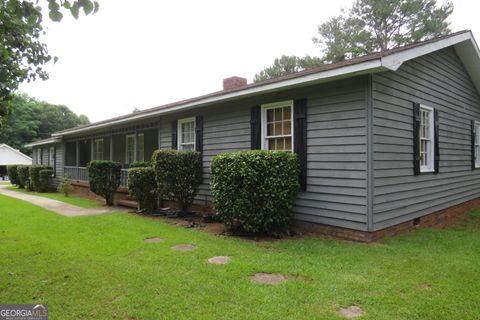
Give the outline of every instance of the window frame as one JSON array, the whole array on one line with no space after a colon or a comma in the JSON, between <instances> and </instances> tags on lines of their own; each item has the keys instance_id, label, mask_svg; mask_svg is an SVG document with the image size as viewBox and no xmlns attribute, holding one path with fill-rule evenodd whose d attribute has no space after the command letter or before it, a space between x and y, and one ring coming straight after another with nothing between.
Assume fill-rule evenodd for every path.
<instances>
[{"instance_id":1,"label":"window frame","mask_svg":"<svg viewBox=\"0 0 480 320\"><path fill-rule=\"evenodd\" d=\"M55 166L55 148L54 146L50 146L49 149L49 167L50 165L53 169Z\"/></svg>"},{"instance_id":2,"label":"window frame","mask_svg":"<svg viewBox=\"0 0 480 320\"><path fill-rule=\"evenodd\" d=\"M193 147L192 151L196 151L196 118L194 117L188 117L190 118L185 118L177 120L177 150L191 150L189 149L183 149L183 145L193 145ZM193 142L185 143L182 142L182 124L186 123L190 123L188 122L193 122Z\"/></svg>"},{"instance_id":3,"label":"window frame","mask_svg":"<svg viewBox=\"0 0 480 320\"><path fill-rule=\"evenodd\" d=\"M126 134L125 137L125 162L126 164L130 164L135 161L136 153L136 134ZM128 146L128 142L130 137L133 137L133 158L131 162L128 162L128 151L129 153Z\"/></svg>"},{"instance_id":4,"label":"window frame","mask_svg":"<svg viewBox=\"0 0 480 320\"><path fill-rule=\"evenodd\" d=\"M474 141L475 157L475 168L480 168L480 125L480 121L476 121L475 119L474 123L475 137Z\"/></svg>"},{"instance_id":5,"label":"window frame","mask_svg":"<svg viewBox=\"0 0 480 320\"><path fill-rule=\"evenodd\" d=\"M143 162L145 158L145 136L143 132L139 132L141 133L137 133L135 139L135 161L141 161ZM140 151L139 148L140 144L138 140L138 136L139 137L142 136L142 142L141 146L142 148L141 153L138 151ZM139 155L141 155L141 160L139 156Z\"/></svg>"},{"instance_id":6,"label":"window frame","mask_svg":"<svg viewBox=\"0 0 480 320\"><path fill-rule=\"evenodd\" d=\"M435 147L435 131L434 125L435 127L434 116L434 108L420 104L420 131L418 136L419 142L419 147L420 157L422 154L422 122L423 118L422 115L422 111L427 111L429 114L429 122L428 124L429 128L428 132L429 136L429 143L426 151L427 157L427 164L425 165L420 164L420 173L429 173L435 171L434 167Z\"/></svg>"},{"instance_id":7,"label":"window frame","mask_svg":"<svg viewBox=\"0 0 480 320\"><path fill-rule=\"evenodd\" d=\"M105 141L104 143L104 138L98 138L93 140L93 160L105 160L104 157L104 147ZM97 156L100 152L97 149L98 145L101 141L102 146L101 151L101 158Z\"/></svg>"},{"instance_id":8,"label":"window frame","mask_svg":"<svg viewBox=\"0 0 480 320\"><path fill-rule=\"evenodd\" d=\"M38 148L40 149L37 149L36 160L36 164L42 164L43 159L42 158L42 148Z\"/></svg>"},{"instance_id":9,"label":"window frame","mask_svg":"<svg viewBox=\"0 0 480 320\"><path fill-rule=\"evenodd\" d=\"M294 100L286 100L272 103L262 104L261 107L261 144L262 150L268 150L268 139L274 138L291 137L291 151L284 150L280 150L286 152L294 152L294 131L295 133L294 126L295 126L294 121ZM291 115L290 119L291 123L291 134L287 135L271 136L272 137L267 136L267 110L274 109L282 107L286 107L289 106L291 111Z\"/></svg>"}]
</instances>

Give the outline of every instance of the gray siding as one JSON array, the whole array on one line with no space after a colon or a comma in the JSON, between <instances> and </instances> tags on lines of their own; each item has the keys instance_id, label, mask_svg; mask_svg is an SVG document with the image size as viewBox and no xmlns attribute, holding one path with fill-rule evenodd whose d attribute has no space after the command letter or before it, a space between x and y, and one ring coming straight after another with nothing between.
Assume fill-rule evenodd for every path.
<instances>
[{"instance_id":1,"label":"gray siding","mask_svg":"<svg viewBox=\"0 0 480 320\"><path fill-rule=\"evenodd\" d=\"M480 120L480 97L453 48L447 48L404 64L397 72L385 72L373 76L374 134L374 191L373 218L375 230L406 221L480 196L480 170L471 171L470 156L470 119ZM439 110L440 174L426 173L417 176L413 176L413 135L412 102L418 102Z\"/></svg>"},{"instance_id":2,"label":"gray siding","mask_svg":"<svg viewBox=\"0 0 480 320\"><path fill-rule=\"evenodd\" d=\"M301 192L294 207L295 219L327 224L362 230L366 230L367 213L366 202L366 114L367 77L361 77L303 89L299 89L279 94L272 94L240 102L213 107L200 111L164 117L161 121L160 144L162 149L171 148L171 132L172 120L199 115L204 115L204 170L203 181L197 199L197 204L212 200L210 188L210 164L214 155L224 152L244 150L250 150L250 108L255 105L298 98L307 98L307 119L308 124L307 139L308 163L307 192Z\"/></svg>"}]
</instances>

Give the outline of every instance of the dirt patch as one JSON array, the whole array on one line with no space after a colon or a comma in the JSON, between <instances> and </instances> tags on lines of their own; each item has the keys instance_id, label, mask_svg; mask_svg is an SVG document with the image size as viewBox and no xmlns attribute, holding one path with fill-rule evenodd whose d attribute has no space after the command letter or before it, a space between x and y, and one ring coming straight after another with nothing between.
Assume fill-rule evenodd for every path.
<instances>
[{"instance_id":1,"label":"dirt patch","mask_svg":"<svg viewBox=\"0 0 480 320\"><path fill-rule=\"evenodd\" d=\"M189 244L179 244L171 247L171 249L178 251L191 251L196 249L197 247L195 245Z\"/></svg>"},{"instance_id":2,"label":"dirt patch","mask_svg":"<svg viewBox=\"0 0 480 320\"><path fill-rule=\"evenodd\" d=\"M354 319L360 317L365 314L364 313L363 311L360 307L354 305L344 308L340 308L338 311L339 315L349 319Z\"/></svg>"},{"instance_id":3,"label":"dirt patch","mask_svg":"<svg viewBox=\"0 0 480 320\"><path fill-rule=\"evenodd\" d=\"M212 264L228 264L230 262L231 258L227 256L214 256L216 257L209 258L207 261Z\"/></svg>"},{"instance_id":4,"label":"dirt patch","mask_svg":"<svg viewBox=\"0 0 480 320\"><path fill-rule=\"evenodd\" d=\"M418 287L422 290L430 290L432 289L432 285L428 283L423 283Z\"/></svg>"},{"instance_id":5,"label":"dirt patch","mask_svg":"<svg viewBox=\"0 0 480 320\"><path fill-rule=\"evenodd\" d=\"M288 278L284 275L276 273L256 273L256 274L250 277L250 280L255 283L271 285L277 285L281 283L286 282Z\"/></svg>"},{"instance_id":6,"label":"dirt patch","mask_svg":"<svg viewBox=\"0 0 480 320\"><path fill-rule=\"evenodd\" d=\"M156 243L163 242L164 240L163 238L155 237L149 237L144 239L144 242L149 243Z\"/></svg>"}]
</instances>

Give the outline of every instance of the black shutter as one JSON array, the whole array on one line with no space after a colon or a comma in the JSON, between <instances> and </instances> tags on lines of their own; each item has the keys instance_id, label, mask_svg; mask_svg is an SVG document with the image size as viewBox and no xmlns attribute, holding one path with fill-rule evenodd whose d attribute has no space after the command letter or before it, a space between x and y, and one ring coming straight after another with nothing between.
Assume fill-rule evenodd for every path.
<instances>
[{"instance_id":1,"label":"black shutter","mask_svg":"<svg viewBox=\"0 0 480 320\"><path fill-rule=\"evenodd\" d=\"M475 142L476 131L475 126L475 121L473 120L471 120L471 169L474 170L475 170L476 166L476 161Z\"/></svg>"},{"instance_id":2,"label":"black shutter","mask_svg":"<svg viewBox=\"0 0 480 320\"><path fill-rule=\"evenodd\" d=\"M439 143L439 111L435 109L434 110L434 171L435 173L439 173L440 152Z\"/></svg>"},{"instance_id":3,"label":"black shutter","mask_svg":"<svg viewBox=\"0 0 480 320\"><path fill-rule=\"evenodd\" d=\"M259 106L255 106L251 108L251 148L252 150L256 150L261 149L261 107Z\"/></svg>"},{"instance_id":4,"label":"black shutter","mask_svg":"<svg viewBox=\"0 0 480 320\"><path fill-rule=\"evenodd\" d=\"M196 135L195 146L195 150L198 152L202 153L203 151L203 116L198 116L196 117L195 130Z\"/></svg>"},{"instance_id":5,"label":"black shutter","mask_svg":"<svg viewBox=\"0 0 480 320\"><path fill-rule=\"evenodd\" d=\"M43 165L43 148L41 148L40 151L40 164Z\"/></svg>"},{"instance_id":6,"label":"black shutter","mask_svg":"<svg viewBox=\"0 0 480 320\"><path fill-rule=\"evenodd\" d=\"M299 99L294 101L294 150L298 157L300 166L300 185L302 191L306 191L307 185L307 135L306 137L307 129L306 115L307 111L307 99Z\"/></svg>"},{"instance_id":7,"label":"black shutter","mask_svg":"<svg viewBox=\"0 0 480 320\"><path fill-rule=\"evenodd\" d=\"M172 144L171 149L176 150L178 149L178 141L177 137L178 133L178 122L177 120L173 120L172 123Z\"/></svg>"},{"instance_id":8,"label":"black shutter","mask_svg":"<svg viewBox=\"0 0 480 320\"><path fill-rule=\"evenodd\" d=\"M421 123L420 114L420 104L418 103L413 103L413 155L413 159L414 175L420 175L420 127Z\"/></svg>"}]
</instances>

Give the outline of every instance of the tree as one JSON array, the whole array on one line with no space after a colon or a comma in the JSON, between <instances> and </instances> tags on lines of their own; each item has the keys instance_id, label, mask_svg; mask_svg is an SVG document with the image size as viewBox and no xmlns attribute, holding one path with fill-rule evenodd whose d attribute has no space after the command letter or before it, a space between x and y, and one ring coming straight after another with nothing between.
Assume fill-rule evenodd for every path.
<instances>
[{"instance_id":1,"label":"tree","mask_svg":"<svg viewBox=\"0 0 480 320\"><path fill-rule=\"evenodd\" d=\"M27 154L31 153L30 149L24 147L24 144L35 140L49 137L53 132L70 128L80 125L89 123L88 119L85 115L78 116L67 107L63 105L55 105L45 102L40 102L24 94L13 94L11 99L12 111L12 115L6 119L3 130L0 133L0 143L5 143Z\"/></svg>"},{"instance_id":2,"label":"tree","mask_svg":"<svg viewBox=\"0 0 480 320\"><path fill-rule=\"evenodd\" d=\"M260 73L256 74L254 78L254 82L264 81L265 80L282 76L288 74L293 73L318 66L322 64L321 58L308 56L303 57L282 55L280 58L276 58L272 66L263 69Z\"/></svg>"},{"instance_id":3,"label":"tree","mask_svg":"<svg viewBox=\"0 0 480 320\"><path fill-rule=\"evenodd\" d=\"M324 54L323 61L328 62L335 62L353 58L370 53L382 51L441 36L450 33L449 24L446 20L453 11L453 4L448 1L438 7L436 0L356 0L348 13L343 11L338 17L334 17L318 27L319 37L313 38L313 42L321 47Z\"/></svg>"},{"instance_id":4,"label":"tree","mask_svg":"<svg viewBox=\"0 0 480 320\"><path fill-rule=\"evenodd\" d=\"M319 46L323 54L321 57L309 57L301 58L294 56L284 56L275 59L273 66L266 68L254 77L255 82L261 81L300 71L326 63L332 63L357 57L374 52L378 52L445 35L451 32L447 19L453 11L453 4L448 1L438 7L436 0L356 0L349 11L342 10L340 16L332 17L318 27L318 37L313 37L313 42Z\"/></svg>"},{"instance_id":5,"label":"tree","mask_svg":"<svg viewBox=\"0 0 480 320\"><path fill-rule=\"evenodd\" d=\"M20 83L33 81L38 78L44 80L48 79L48 74L43 67L53 58L49 55L47 47L40 39L44 33L42 8L38 4L39 0L0 0L0 125L0 129L5 118L9 113L9 107L13 98L12 93L16 91ZM68 0L47 0L50 19L57 22L62 20L63 15L62 11L69 11L74 18L78 18L81 7L86 15L94 13L99 9L98 3L88 0L81 0L69 2Z\"/></svg>"}]
</instances>

